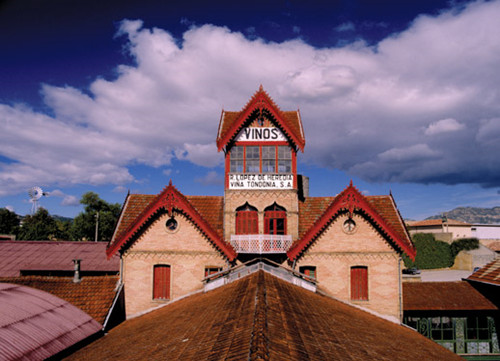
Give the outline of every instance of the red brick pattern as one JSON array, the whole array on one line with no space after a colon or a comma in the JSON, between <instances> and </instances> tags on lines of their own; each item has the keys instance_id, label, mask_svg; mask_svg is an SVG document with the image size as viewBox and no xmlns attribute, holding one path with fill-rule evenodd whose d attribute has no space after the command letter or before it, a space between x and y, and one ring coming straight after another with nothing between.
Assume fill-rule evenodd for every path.
<instances>
[{"instance_id":1,"label":"red brick pattern","mask_svg":"<svg viewBox=\"0 0 500 361\"><path fill-rule=\"evenodd\" d=\"M118 276L101 276L83 277L80 283L74 283L71 277L28 276L27 276L22 277L18 277L0 278L0 282L6 283L10 283L27 286L47 292L60 298L68 302L82 310L102 325L112 305L116 292L116 288L119 278Z\"/></svg>"},{"instance_id":2,"label":"red brick pattern","mask_svg":"<svg viewBox=\"0 0 500 361\"><path fill-rule=\"evenodd\" d=\"M459 282L411 282L403 283L403 307L404 311L427 311L432 310L449 311L462 310L466 311L475 310L499 311L497 307L467 282L461 281Z\"/></svg>"},{"instance_id":3,"label":"red brick pattern","mask_svg":"<svg viewBox=\"0 0 500 361\"><path fill-rule=\"evenodd\" d=\"M276 360L408 360L409 357L428 361L461 360L461 358L411 329L389 322L331 298L310 292L261 271L260 272L205 294L197 294L178 301L140 317L126 321L111 331L108 335L70 356L70 360Z\"/></svg>"},{"instance_id":4,"label":"red brick pattern","mask_svg":"<svg viewBox=\"0 0 500 361\"><path fill-rule=\"evenodd\" d=\"M495 285L500 285L500 259L491 262L478 270L468 277L468 280L480 282Z\"/></svg>"}]
</instances>

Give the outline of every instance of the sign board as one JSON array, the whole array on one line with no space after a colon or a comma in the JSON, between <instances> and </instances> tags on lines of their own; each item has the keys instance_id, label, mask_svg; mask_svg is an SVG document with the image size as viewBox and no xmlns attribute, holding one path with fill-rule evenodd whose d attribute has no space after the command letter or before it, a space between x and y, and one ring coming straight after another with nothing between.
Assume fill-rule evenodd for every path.
<instances>
[{"instance_id":1,"label":"sign board","mask_svg":"<svg viewBox=\"0 0 500 361\"><path fill-rule=\"evenodd\" d=\"M248 127L241 130L235 140L237 142L256 142L254 141L263 142L269 142L286 141L286 138L279 128L271 127Z\"/></svg>"},{"instance_id":2,"label":"sign board","mask_svg":"<svg viewBox=\"0 0 500 361\"><path fill-rule=\"evenodd\" d=\"M269 174L235 173L229 173L229 189L263 190L278 189L282 190L287 189L293 189L294 179L293 174L274 174L276 173Z\"/></svg>"}]
</instances>

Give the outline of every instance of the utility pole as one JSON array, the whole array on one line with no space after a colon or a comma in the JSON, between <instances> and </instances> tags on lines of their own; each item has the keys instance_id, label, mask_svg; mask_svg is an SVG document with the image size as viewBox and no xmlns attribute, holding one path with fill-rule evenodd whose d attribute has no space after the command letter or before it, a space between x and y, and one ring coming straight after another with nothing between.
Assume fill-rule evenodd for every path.
<instances>
[{"instance_id":1,"label":"utility pole","mask_svg":"<svg viewBox=\"0 0 500 361\"><path fill-rule=\"evenodd\" d=\"M98 235L99 219L99 212L98 210L95 216L96 218L95 236L95 242L99 241L98 240Z\"/></svg>"}]
</instances>

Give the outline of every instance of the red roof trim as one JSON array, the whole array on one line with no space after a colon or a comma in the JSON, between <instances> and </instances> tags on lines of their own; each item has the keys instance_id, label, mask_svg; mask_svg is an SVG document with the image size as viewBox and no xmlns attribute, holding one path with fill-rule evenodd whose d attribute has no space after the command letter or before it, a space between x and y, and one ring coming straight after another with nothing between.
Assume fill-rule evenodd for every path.
<instances>
[{"instance_id":1,"label":"red roof trim","mask_svg":"<svg viewBox=\"0 0 500 361\"><path fill-rule=\"evenodd\" d=\"M265 91L261 85L259 90L255 93L228 130L217 141L218 152L222 150L224 146L228 144L230 140L234 138L244 126L246 121L251 114L253 112L257 109L261 110L265 108L268 110L277 122L277 124L287 137L295 143L301 151L304 151L305 141L303 137L299 137L291 130L286 121L284 116L279 108ZM219 126L219 132L223 119L223 114Z\"/></svg>"},{"instance_id":2,"label":"red roof trim","mask_svg":"<svg viewBox=\"0 0 500 361\"><path fill-rule=\"evenodd\" d=\"M202 233L211 241L213 245L227 257L230 262L236 258L237 254L231 246L223 241L209 224L191 204L187 198L174 187L170 181L169 185L141 212L136 219L126 231L124 236L111 245L105 252L109 258L129 242L131 238L139 233L143 226L157 214L160 210L164 210L171 216L174 209L180 211L199 228Z\"/></svg>"},{"instance_id":3,"label":"red roof trim","mask_svg":"<svg viewBox=\"0 0 500 361\"><path fill-rule=\"evenodd\" d=\"M317 239L335 217L342 211L348 211L351 218L355 211L361 212L375 223L388 237L392 239L395 244L413 260L416 255L416 250L401 239L389 224L379 214L369 203L367 199L353 186L351 181L349 186L335 198L323 214L311 227L298 242L293 245L287 253L288 259L293 260L298 258L311 243Z\"/></svg>"}]
</instances>

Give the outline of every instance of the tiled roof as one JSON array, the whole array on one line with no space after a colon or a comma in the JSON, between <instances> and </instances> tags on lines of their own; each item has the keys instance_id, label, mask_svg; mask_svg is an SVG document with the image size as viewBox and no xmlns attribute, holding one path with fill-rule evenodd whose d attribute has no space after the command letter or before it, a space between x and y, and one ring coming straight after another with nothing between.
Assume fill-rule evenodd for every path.
<instances>
[{"instance_id":1,"label":"tiled roof","mask_svg":"<svg viewBox=\"0 0 500 361\"><path fill-rule=\"evenodd\" d=\"M21 277L0 278L0 282L22 285L38 289L47 292L64 300L77 307L89 315L103 326L106 317L112 305L116 292L116 288L119 276L89 276L83 277L79 283L74 283L72 277L27 276Z\"/></svg>"},{"instance_id":2,"label":"tiled roof","mask_svg":"<svg viewBox=\"0 0 500 361\"><path fill-rule=\"evenodd\" d=\"M414 254L414 247L400 215L391 196L364 196L351 185L341 193L334 197L308 197L303 202L299 202L299 237L294 243L289 253L289 257L297 254L298 250L304 247L304 243L315 239L315 234L320 234L327 223L332 220L326 216L331 209L346 209L351 206L356 209L360 209L377 223L385 223L389 229L383 229L383 231L392 235L392 241L405 252ZM363 209L362 204L365 200L367 204L363 207L368 209ZM384 228L384 225L380 224L378 225ZM347 204L353 201L352 205ZM334 217L333 213L329 216Z\"/></svg>"},{"instance_id":3,"label":"tiled roof","mask_svg":"<svg viewBox=\"0 0 500 361\"><path fill-rule=\"evenodd\" d=\"M92 360L96 359L117 360L249 360L370 360L405 361L409 358L429 361L457 360L461 358L413 330L382 319L340 301L308 291L263 272L259 272L207 293L199 293L173 303L137 318L126 321L112 330L107 335L70 356L68 360Z\"/></svg>"},{"instance_id":4,"label":"tiled roof","mask_svg":"<svg viewBox=\"0 0 500 361\"><path fill-rule=\"evenodd\" d=\"M498 311L498 308L478 291L467 282L463 281L457 282L407 282L403 283L403 307L404 311L469 311L473 310L490 311Z\"/></svg>"},{"instance_id":5,"label":"tiled roof","mask_svg":"<svg viewBox=\"0 0 500 361\"><path fill-rule=\"evenodd\" d=\"M226 145L221 143L225 140L228 141L238 134L238 133L246 123L250 112L263 106L269 110L277 116L278 126L286 133L288 133L289 138L293 139L297 146L303 150L305 143L305 139L299 111L282 111L265 91L262 87L255 93L242 110L238 112L232 111L222 111L217 138L216 140L219 150ZM243 117L247 117L245 120Z\"/></svg>"},{"instance_id":6,"label":"tiled roof","mask_svg":"<svg viewBox=\"0 0 500 361\"><path fill-rule=\"evenodd\" d=\"M495 285L500 285L500 258L489 263L478 270L468 277L467 280L480 282Z\"/></svg>"},{"instance_id":7,"label":"tiled roof","mask_svg":"<svg viewBox=\"0 0 500 361\"><path fill-rule=\"evenodd\" d=\"M72 271L74 268L73 259L81 259L81 271L96 271L119 272L119 257L114 257L109 260L106 257L106 243L100 242L78 242L56 241L0 241L0 277L14 277L19 276L21 270L42 271Z\"/></svg>"},{"instance_id":8,"label":"tiled roof","mask_svg":"<svg viewBox=\"0 0 500 361\"><path fill-rule=\"evenodd\" d=\"M194 223L198 228L221 253L230 260L233 260L237 255L233 248L223 240L223 198L215 196L185 196L174 187L170 181L169 185L162 190L158 195L128 195L124 205L116 228L112 239L108 246L106 251L109 256L117 254L118 250L127 248L151 221L160 214L166 212L171 215L174 209L180 211Z\"/></svg>"},{"instance_id":9,"label":"tiled roof","mask_svg":"<svg viewBox=\"0 0 500 361\"><path fill-rule=\"evenodd\" d=\"M0 360L43 360L58 353L101 330L101 326L87 314L71 304L48 293L24 286L0 283Z\"/></svg>"},{"instance_id":10,"label":"tiled roof","mask_svg":"<svg viewBox=\"0 0 500 361\"><path fill-rule=\"evenodd\" d=\"M442 219L427 219L429 220L415 221L407 221L408 226L413 227L437 226L441 226L444 224L443 223ZM447 224L450 226L471 226L471 224L456 220L452 219L447 219Z\"/></svg>"}]
</instances>

